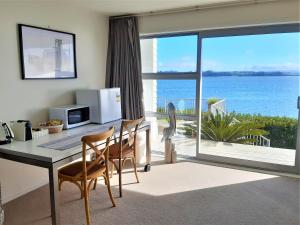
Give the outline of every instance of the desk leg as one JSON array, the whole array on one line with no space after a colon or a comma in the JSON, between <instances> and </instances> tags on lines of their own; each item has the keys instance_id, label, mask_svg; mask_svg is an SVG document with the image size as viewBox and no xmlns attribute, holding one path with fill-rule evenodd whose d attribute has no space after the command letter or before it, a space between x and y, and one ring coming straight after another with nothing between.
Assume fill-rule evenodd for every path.
<instances>
[{"instance_id":1,"label":"desk leg","mask_svg":"<svg viewBox=\"0 0 300 225\"><path fill-rule=\"evenodd\" d=\"M148 129L146 131L146 164L144 168L145 173L146 172L150 171L151 167L151 136L150 138L151 134L151 131L152 130Z\"/></svg>"},{"instance_id":2,"label":"desk leg","mask_svg":"<svg viewBox=\"0 0 300 225\"><path fill-rule=\"evenodd\" d=\"M52 225L60 225L60 208L58 196L58 172L56 167L54 166L53 166L49 168L49 183L50 195L51 209Z\"/></svg>"}]
</instances>

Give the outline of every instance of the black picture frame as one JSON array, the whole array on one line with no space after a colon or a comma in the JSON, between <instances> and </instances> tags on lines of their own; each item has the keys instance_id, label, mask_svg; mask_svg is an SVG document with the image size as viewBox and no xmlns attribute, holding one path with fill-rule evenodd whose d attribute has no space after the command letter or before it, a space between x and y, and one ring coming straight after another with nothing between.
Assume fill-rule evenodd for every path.
<instances>
[{"instance_id":1,"label":"black picture frame","mask_svg":"<svg viewBox=\"0 0 300 225\"><path fill-rule=\"evenodd\" d=\"M77 77L77 72L76 49L76 35L73 33L66 32L52 29L34 26L23 24L17 24L19 39L19 50L21 70L21 76L23 80L40 80L67 79L76 79ZM23 35L27 35L24 32L24 28L26 29L30 29L38 31L45 31L45 35L47 33L54 35L55 33L58 35L64 36L70 40L71 40L71 45L73 46L69 49L72 53L72 56L69 57L69 60L71 60L71 65L72 71L61 71L53 70L55 74L55 76L39 75L36 76L31 74L28 74L28 65L24 62L25 58L27 55L25 57L24 40L27 38ZM57 56L58 55L51 57L51 58L55 57L55 61L56 63ZM62 45L62 40L58 40L60 41L60 45ZM60 76L56 76L59 75L58 72L61 72ZM60 62L62 56L60 55ZM62 75L62 74L67 74L63 76ZM60 53L61 53L61 47L60 49ZM37 39L40 37L36 37ZM55 41L57 40L56 38Z\"/></svg>"}]
</instances>

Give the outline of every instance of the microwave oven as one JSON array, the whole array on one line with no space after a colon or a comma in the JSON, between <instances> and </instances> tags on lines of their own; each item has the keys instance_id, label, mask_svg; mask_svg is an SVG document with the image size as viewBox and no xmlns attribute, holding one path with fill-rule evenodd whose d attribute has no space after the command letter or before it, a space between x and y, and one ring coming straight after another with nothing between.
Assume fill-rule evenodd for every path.
<instances>
[{"instance_id":1,"label":"microwave oven","mask_svg":"<svg viewBox=\"0 0 300 225\"><path fill-rule=\"evenodd\" d=\"M52 108L49 109L49 119L58 119L63 121L64 125L63 129L68 129L84 125L90 123L90 109L88 106L80 105L71 105L69 106L64 106Z\"/></svg>"}]
</instances>

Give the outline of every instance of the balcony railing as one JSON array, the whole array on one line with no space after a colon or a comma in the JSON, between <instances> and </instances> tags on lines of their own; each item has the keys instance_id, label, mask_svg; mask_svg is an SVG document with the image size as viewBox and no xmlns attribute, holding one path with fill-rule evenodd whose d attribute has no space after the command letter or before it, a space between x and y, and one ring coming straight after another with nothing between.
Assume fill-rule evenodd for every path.
<instances>
[{"instance_id":1,"label":"balcony railing","mask_svg":"<svg viewBox=\"0 0 300 225\"><path fill-rule=\"evenodd\" d=\"M153 100L155 104L156 101L156 111L146 112L146 116L155 117L159 118L159 119L168 117L167 112L167 107L168 103L172 102L176 109L176 115L177 119L182 120L195 121L197 120L196 107L196 99L188 98L157 98ZM227 115L226 108L226 103L224 98L211 105L209 110L208 107L208 99L201 99L201 111L204 112L210 111L211 113L215 114L218 112L223 115ZM254 145L270 147L270 139L269 139L261 135L259 136L252 136L256 141L252 144ZM240 123L240 121L234 118L235 123Z\"/></svg>"},{"instance_id":2,"label":"balcony railing","mask_svg":"<svg viewBox=\"0 0 300 225\"><path fill-rule=\"evenodd\" d=\"M167 113L167 106L169 102L172 102L174 105L176 109L176 113L179 114L195 114L196 112L196 99L186 98L169 98L171 99L163 98L157 98L157 112L160 113Z\"/></svg>"}]
</instances>

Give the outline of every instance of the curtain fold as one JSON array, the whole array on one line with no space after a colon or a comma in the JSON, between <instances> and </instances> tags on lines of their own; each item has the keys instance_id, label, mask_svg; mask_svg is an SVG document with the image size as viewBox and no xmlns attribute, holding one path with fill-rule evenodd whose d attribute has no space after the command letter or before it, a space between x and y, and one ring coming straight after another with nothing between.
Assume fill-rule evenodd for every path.
<instances>
[{"instance_id":1,"label":"curtain fold","mask_svg":"<svg viewBox=\"0 0 300 225\"><path fill-rule=\"evenodd\" d=\"M110 18L109 23L109 36L107 57L106 78L106 88L116 87L120 87L121 93L122 114L124 119L136 119L144 116L143 95L141 68L141 63L140 42L139 37L138 22L136 17L128 17L124 18L117 18L119 19Z\"/></svg>"}]
</instances>

